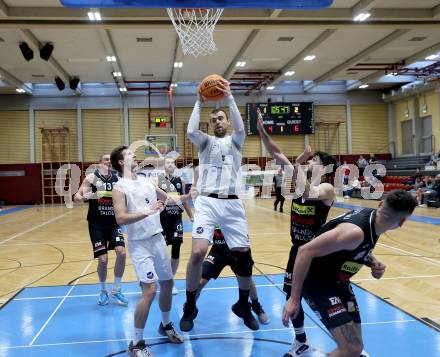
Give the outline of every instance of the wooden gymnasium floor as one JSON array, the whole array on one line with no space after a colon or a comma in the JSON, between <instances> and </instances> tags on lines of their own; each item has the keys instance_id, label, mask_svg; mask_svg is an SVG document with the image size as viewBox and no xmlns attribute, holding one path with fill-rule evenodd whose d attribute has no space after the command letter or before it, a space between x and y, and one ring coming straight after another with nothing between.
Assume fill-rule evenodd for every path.
<instances>
[{"instance_id":1,"label":"wooden gymnasium floor","mask_svg":"<svg viewBox=\"0 0 440 357\"><path fill-rule=\"evenodd\" d=\"M42 206L7 208L0 212L0 307L24 287L33 286L49 286L93 283L97 283L96 264L92 259L91 249L86 220L87 205L83 205L68 209L63 206ZM356 276L355 283L407 312L432 324L440 324L440 210L417 208L413 220L409 221L400 229L382 236L374 253L387 265L387 273L381 281L374 280L365 268ZM255 274L281 274L286 264L290 247L289 226L289 200L285 204L285 214L273 212L273 200L258 199L245 201L254 258L256 265ZM333 217L343 212L352 205L375 207L378 202L352 199L338 202L329 215ZM185 236L177 278L183 279L191 245L189 226L187 221ZM123 281L136 281L134 272L129 259ZM232 276L231 270L225 269L222 276ZM113 267L114 254L110 253L110 267ZM109 282L113 280L112 268L110 269Z\"/></svg>"}]
</instances>

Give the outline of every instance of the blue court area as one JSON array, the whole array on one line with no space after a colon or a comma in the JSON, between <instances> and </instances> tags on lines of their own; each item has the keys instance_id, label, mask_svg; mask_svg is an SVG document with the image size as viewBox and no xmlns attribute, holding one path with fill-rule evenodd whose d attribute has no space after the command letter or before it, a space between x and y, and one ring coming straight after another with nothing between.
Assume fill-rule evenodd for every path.
<instances>
[{"instance_id":1,"label":"blue court area","mask_svg":"<svg viewBox=\"0 0 440 357\"><path fill-rule=\"evenodd\" d=\"M0 357L24 356L123 356L131 335L133 314L140 292L138 283L124 283L123 289L129 299L129 307L122 307L113 303L103 307L97 305L98 285L86 285L28 288L24 289L0 310ZM282 275L254 276L261 302L271 319L269 325L262 325L259 331L253 332L247 329L231 311L231 305L237 300L236 278L222 278L210 282L199 299L199 312L193 331L185 335L186 341L181 345L171 345L157 333L160 317L156 298L153 304L145 332L145 337L156 356L251 356L255 357L282 356L288 349L291 341L292 331L283 327L280 319L285 297L280 289L282 281ZM362 315L365 346L371 357L387 357L440 356L440 333L362 289L355 288ZM328 352L334 348L335 344L322 328L306 305L305 312L313 318L306 317L305 325L309 340L317 349ZM181 291L174 299L172 317L177 326L180 318L185 297L185 281L177 281L176 285Z\"/></svg>"}]
</instances>

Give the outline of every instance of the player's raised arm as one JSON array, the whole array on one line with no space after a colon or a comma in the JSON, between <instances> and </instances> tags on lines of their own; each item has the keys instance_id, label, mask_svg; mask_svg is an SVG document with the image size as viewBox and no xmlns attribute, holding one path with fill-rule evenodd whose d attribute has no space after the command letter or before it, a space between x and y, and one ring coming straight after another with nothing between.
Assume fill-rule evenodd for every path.
<instances>
[{"instance_id":1,"label":"player's raised arm","mask_svg":"<svg viewBox=\"0 0 440 357\"><path fill-rule=\"evenodd\" d=\"M91 174L87 176L86 176L81 185L79 189L74 196L74 201L77 203L81 203L86 201L94 197L96 194L92 192L92 188L91 186L94 180L94 176L95 175Z\"/></svg>"},{"instance_id":2,"label":"player's raised arm","mask_svg":"<svg viewBox=\"0 0 440 357\"><path fill-rule=\"evenodd\" d=\"M243 146L245 138L245 132L243 120L240 113L233 96L232 95L230 87L228 82L225 80L219 82L218 87L224 94L228 103L231 119L233 129L232 138L233 142L240 148Z\"/></svg>"},{"instance_id":3,"label":"player's raised arm","mask_svg":"<svg viewBox=\"0 0 440 357\"><path fill-rule=\"evenodd\" d=\"M208 140L208 134L204 133L199 129L200 121L200 109L201 111L200 105L204 98L198 93L198 99L195 104L190 119L188 123L187 132L188 137L191 142L201 148L205 145Z\"/></svg>"},{"instance_id":4,"label":"player's raised arm","mask_svg":"<svg viewBox=\"0 0 440 357\"><path fill-rule=\"evenodd\" d=\"M280 148L270 137L264 128L263 118L259 109L257 109L257 128L259 132L261 140L262 140L265 147L270 154L276 161L277 165L282 165L293 166L286 156L282 153Z\"/></svg>"}]
</instances>

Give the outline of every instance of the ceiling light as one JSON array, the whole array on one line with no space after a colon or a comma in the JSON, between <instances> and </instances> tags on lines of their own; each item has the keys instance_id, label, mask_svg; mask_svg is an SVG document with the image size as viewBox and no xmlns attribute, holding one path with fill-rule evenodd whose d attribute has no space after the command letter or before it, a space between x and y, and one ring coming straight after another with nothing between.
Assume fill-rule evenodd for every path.
<instances>
[{"instance_id":1,"label":"ceiling light","mask_svg":"<svg viewBox=\"0 0 440 357\"><path fill-rule=\"evenodd\" d=\"M63 80L59 77L55 77L55 83L57 87L60 90L58 91L63 91L65 88L65 84Z\"/></svg>"},{"instance_id":2,"label":"ceiling light","mask_svg":"<svg viewBox=\"0 0 440 357\"><path fill-rule=\"evenodd\" d=\"M173 88L177 87L179 85L176 83L171 83L170 87Z\"/></svg>"},{"instance_id":3,"label":"ceiling light","mask_svg":"<svg viewBox=\"0 0 440 357\"><path fill-rule=\"evenodd\" d=\"M119 90L121 92L127 92L127 88L125 87L120 87Z\"/></svg>"},{"instance_id":4,"label":"ceiling light","mask_svg":"<svg viewBox=\"0 0 440 357\"><path fill-rule=\"evenodd\" d=\"M398 73L396 72L392 72L388 74L387 73L387 77L393 77L398 76Z\"/></svg>"},{"instance_id":5,"label":"ceiling light","mask_svg":"<svg viewBox=\"0 0 440 357\"><path fill-rule=\"evenodd\" d=\"M92 11L88 12L88 14L89 20L94 21L100 21L102 20L101 15L99 11Z\"/></svg>"},{"instance_id":6,"label":"ceiling light","mask_svg":"<svg viewBox=\"0 0 440 357\"><path fill-rule=\"evenodd\" d=\"M17 88L16 91L18 93L25 93L25 90L20 88Z\"/></svg>"},{"instance_id":7,"label":"ceiling light","mask_svg":"<svg viewBox=\"0 0 440 357\"><path fill-rule=\"evenodd\" d=\"M362 84L364 85L361 85L357 88L361 89L364 89L369 87L369 85L367 84Z\"/></svg>"},{"instance_id":8,"label":"ceiling light","mask_svg":"<svg viewBox=\"0 0 440 357\"><path fill-rule=\"evenodd\" d=\"M369 18L372 15L369 13L361 13L359 14L352 19L357 22L362 22Z\"/></svg>"},{"instance_id":9,"label":"ceiling light","mask_svg":"<svg viewBox=\"0 0 440 357\"><path fill-rule=\"evenodd\" d=\"M236 63L236 67L244 67L246 65L246 61L239 61Z\"/></svg>"},{"instance_id":10,"label":"ceiling light","mask_svg":"<svg viewBox=\"0 0 440 357\"><path fill-rule=\"evenodd\" d=\"M312 61L317 57L314 55L309 55L305 57L304 60L305 61Z\"/></svg>"},{"instance_id":11,"label":"ceiling light","mask_svg":"<svg viewBox=\"0 0 440 357\"><path fill-rule=\"evenodd\" d=\"M70 87L73 91L77 90L78 86L80 82L80 79L78 77L74 77L69 81L69 85Z\"/></svg>"},{"instance_id":12,"label":"ceiling light","mask_svg":"<svg viewBox=\"0 0 440 357\"><path fill-rule=\"evenodd\" d=\"M431 55L425 58L425 60L426 60L430 61L435 60L440 57L440 55L436 54L432 54L434 55Z\"/></svg>"},{"instance_id":13,"label":"ceiling light","mask_svg":"<svg viewBox=\"0 0 440 357\"><path fill-rule=\"evenodd\" d=\"M182 68L183 66L183 62L174 62L174 68Z\"/></svg>"},{"instance_id":14,"label":"ceiling light","mask_svg":"<svg viewBox=\"0 0 440 357\"><path fill-rule=\"evenodd\" d=\"M285 76L291 76L295 74L295 71L287 71L286 73L285 71Z\"/></svg>"},{"instance_id":15,"label":"ceiling light","mask_svg":"<svg viewBox=\"0 0 440 357\"><path fill-rule=\"evenodd\" d=\"M46 61L48 61L50 58L54 49L54 45L53 44L48 42L44 46L40 48L40 58Z\"/></svg>"},{"instance_id":16,"label":"ceiling light","mask_svg":"<svg viewBox=\"0 0 440 357\"><path fill-rule=\"evenodd\" d=\"M116 57L114 56L106 56L107 63L108 62L116 62Z\"/></svg>"},{"instance_id":17,"label":"ceiling light","mask_svg":"<svg viewBox=\"0 0 440 357\"><path fill-rule=\"evenodd\" d=\"M276 87L272 86L269 86L265 89L270 90L272 90Z\"/></svg>"},{"instance_id":18,"label":"ceiling light","mask_svg":"<svg viewBox=\"0 0 440 357\"><path fill-rule=\"evenodd\" d=\"M122 73L120 72L114 72L112 73L113 77L122 77Z\"/></svg>"}]
</instances>

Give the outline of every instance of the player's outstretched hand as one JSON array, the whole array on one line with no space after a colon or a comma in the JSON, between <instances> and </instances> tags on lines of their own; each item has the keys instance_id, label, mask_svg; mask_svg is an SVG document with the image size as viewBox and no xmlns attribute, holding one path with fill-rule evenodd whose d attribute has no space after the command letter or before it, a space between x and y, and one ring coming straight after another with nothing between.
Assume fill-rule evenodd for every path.
<instances>
[{"instance_id":1,"label":"player's outstretched hand","mask_svg":"<svg viewBox=\"0 0 440 357\"><path fill-rule=\"evenodd\" d=\"M282 316L282 320L283 324L285 327L289 327L289 322L291 317L296 317L298 314L300 310L300 301L295 301L291 298L289 298L286 302L286 303L283 310Z\"/></svg>"},{"instance_id":2,"label":"player's outstretched hand","mask_svg":"<svg viewBox=\"0 0 440 357\"><path fill-rule=\"evenodd\" d=\"M377 260L373 262L371 266L371 275L376 279L381 279L384 274L386 269L386 265Z\"/></svg>"},{"instance_id":3,"label":"player's outstretched hand","mask_svg":"<svg viewBox=\"0 0 440 357\"><path fill-rule=\"evenodd\" d=\"M306 145L306 146L303 152L299 155L295 161L296 163L301 164L305 163L312 155L312 150L310 145Z\"/></svg>"},{"instance_id":4,"label":"player's outstretched hand","mask_svg":"<svg viewBox=\"0 0 440 357\"><path fill-rule=\"evenodd\" d=\"M222 81L218 81L217 88L221 91L223 92L226 97L232 96L232 92L231 91L229 82L225 80L220 80Z\"/></svg>"},{"instance_id":5,"label":"player's outstretched hand","mask_svg":"<svg viewBox=\"0 0 440 357\"><path fill-rule=\"evenodd\" d=\"M262 115L260 110L258 107L257 112L257 128L259 132L264 132L264 124Z\"/></svg>"},{"instance_id":6,"label":"player's outstretched hand","mask_svg":"<svg viewBox=\"0 0 440 357\"><path fill-rule=\"evenodd\" d=\"M144 213L148 216L155 215L153 214L160 213L164 208L164 202L158 200L151 206L144 211Z\"/></svg>"},{"instance_id":7,"label":"player's outstretched hand","mask_svg":"<svg viewBox=\"0 0 440 357\"><path fill-rule=\"evenodd\" d=\"M201 94L200 85L197 92L198 94L198 99L200 103L202 103L206 101L208 99Z\"/></svg>"}]
</instances>

